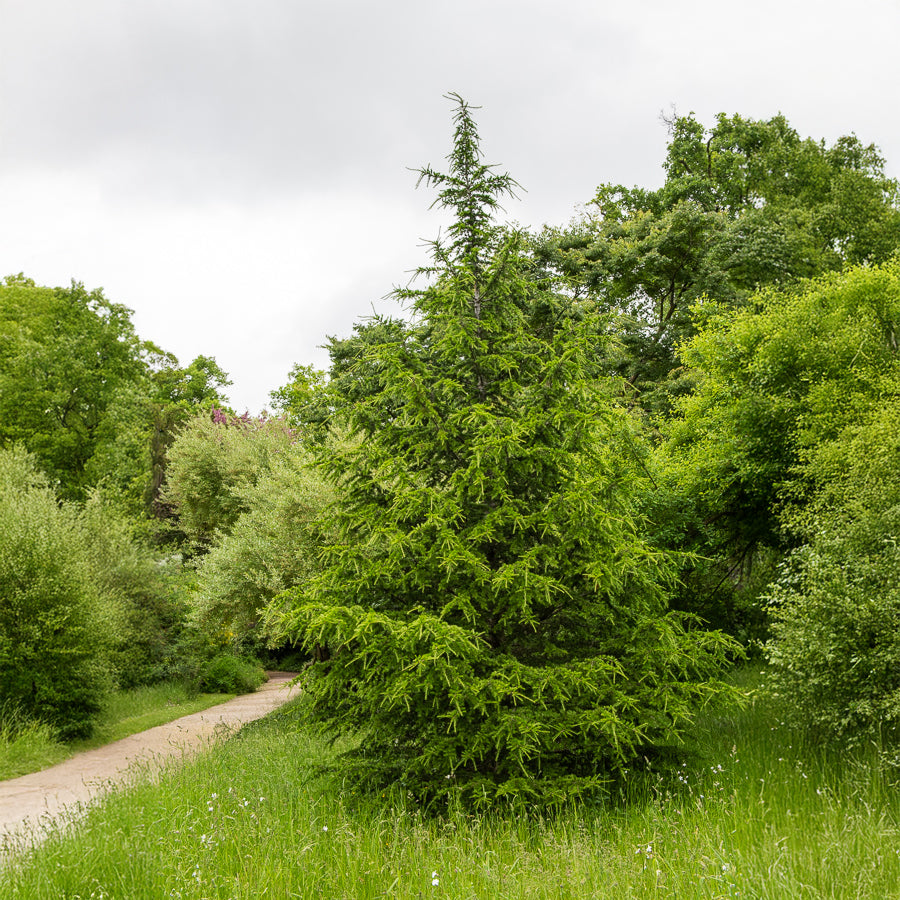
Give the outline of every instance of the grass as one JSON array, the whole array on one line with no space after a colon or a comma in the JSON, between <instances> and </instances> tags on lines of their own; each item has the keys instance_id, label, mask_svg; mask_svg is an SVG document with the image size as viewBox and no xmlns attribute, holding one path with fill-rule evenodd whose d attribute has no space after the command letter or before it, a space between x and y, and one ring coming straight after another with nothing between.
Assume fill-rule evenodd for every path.
<instances>
[{"instance_id":1,"label":"grass","mask_svg":"<svg viewBox=\"0 0 900 900\"><path fill-rule=\"evenodd\" d=\"M64 743L54 737L52 729L43 724L22 720L14 714L0 717L0 780L4 780L44 769L85 750L92 749L212 706L232 698L234 694L192 694L179 683L164 683L115 693L110 698L99 722L90 738Z\"/></svg>"},{"instance_id":2,"label":"grass","mask_svg":"<svg viewBox=\"0 0 900 900\"><path fill-rule=\"evenodd\" d=\"M168 773L156 784L144 784L113 795L76 829L50 834L40 848L17 857L0 876L0 896L14 900L73 898L116 900L295 898L458 898L617 898L900 898L900 799L893 766L876 746L851 756L830 754L782 726L773 712L759 701L748 709L711 711L696 727L681 765L636 776L609 804L544 820L510 816L469 817L461 813L430 821L405 803L350 796L338 777L319 774L317 766L334 751L302 725L302 706L294 704L245 729L229 742Z\"/></svg>"},{"instance_id":3,"label":"grass","mask_svg":"<svg viewBox=\"0 0 900 900\"><path fill-rule=\"evenodd\" d=\"M0 719L0 780L12 778L48 767L65 757L65 747L55 737L52 729L49 725L20 718L15 712L10 713L4 709L4 715Z\"/></svg>"}]
</instances>

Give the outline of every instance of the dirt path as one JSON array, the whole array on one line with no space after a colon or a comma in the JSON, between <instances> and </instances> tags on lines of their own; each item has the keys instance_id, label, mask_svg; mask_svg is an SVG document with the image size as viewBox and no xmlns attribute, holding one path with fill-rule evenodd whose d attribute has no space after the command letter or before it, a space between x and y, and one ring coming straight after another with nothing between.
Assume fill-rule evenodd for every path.
<instances>
[{"instance_id":1,"label":"dirt path","mask_svg":"<svg viewBox=\"0 0 900 900\"><path fill-rule=\"evenodd\" d=\"M224 703L75 756L57 765L39 772L0 782L0 863L6 850L36 837L55 820L98 798L108 788L122 783L138 774L148 774L168 760L194 751L218 736L233 732L246 723L262 717L296 695L296 691L287 684L293 676L289 673L269 672L270 680L254 693L239 696Z\"/></svg>"}]
</instances>

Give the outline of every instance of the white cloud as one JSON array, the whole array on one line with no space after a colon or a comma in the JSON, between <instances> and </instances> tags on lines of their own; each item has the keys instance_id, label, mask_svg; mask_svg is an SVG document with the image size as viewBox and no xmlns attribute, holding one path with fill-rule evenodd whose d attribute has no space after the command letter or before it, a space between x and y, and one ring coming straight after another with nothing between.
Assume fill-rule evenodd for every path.
<instances>
[{"instance_id":1,"label":"white cloud","mask_svg":"<svg viewBox=\"0 0 900 900\"><path fill-rule=\"evenodd\" d=\"M764 118L781 110L802 134L831 139L850 131L881 146L893 175L900 175L900 126L892 113L900 60L894 49L900 9L888 0L863 0L852 8L833 2L723 3L712 0L638 0L629 4L581 0L554 7L538 0L393 0L380 4L351 0L322 4L235 0L32 0L3 6L4 47L0 63L0 275L22 270L43 284L67 283L72 277L133 308L139 333L188 360L199 353L213 355L235 380L234 403L258 410L295 362L326 363L318 346L328 333L345 334L406 271L425 260L419 239L434 237L440 217L426 211L434 196L415 190L410 166L441 165L451 144L450 105L441 95L452 89L483 108L477 116L488 161L501 163L526 189L521 203L508 205L508 216L524 224L563 223L602 181L658 185L667 136L657 117L672 104L709 122L719 110Z\"/></svg>"}]
</instances>

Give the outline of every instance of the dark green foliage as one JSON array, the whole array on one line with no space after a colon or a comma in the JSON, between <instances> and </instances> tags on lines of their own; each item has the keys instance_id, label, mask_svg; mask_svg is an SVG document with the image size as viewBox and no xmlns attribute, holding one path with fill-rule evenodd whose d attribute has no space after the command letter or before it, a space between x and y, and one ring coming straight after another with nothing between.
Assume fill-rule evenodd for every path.
<instances>
[{"instance_id":1,"label":"dark green foliage","mask_svg":"<svg viewBox=\"0 0 900 900\"><path fill-rule=\"evenodd\" d=\"M673 396L685 393L675 355L678 341L692 335L690 306L704 296L730 306L740 305L760 287L779 286L854 264L884 262L900 245L899 185L884 174L884 162L874 145L864 145L854 136L840 137L832 146L799 136L782 115L764 121L720 114L711 130L703 127L692 115L673 118L665 164L666 182L658 191L613 184L601 184L588 212L574 228L547 231L537 248L538 259L576 290L608 309L621 312L625 353L612 356L609 361L639 391L639 401L653 419L670 408Z\"/></svg>"},{"instance_id":2,"label":"dark green foliage","mask_svg":"<svg viewBox=\"0 0 900 900\"><path fill-rule=\"evenodd\" d=\"M711 679L731 644L665 609L671 566L642 541L634 508L634 437L627 416L611 402L608 388L595 377L596 340L605 329L591 315L562 317L553 327L535 329L528 312L539 305L521 237L495 229L490 220L500 197L511 194L515 183L482 163L470 109L459 100L449 175L424 168L421 179L440 189L438 202L455 214L446 245L434 243L429 288L401 292L412 304L413 325L370 344L355 368L367 385L344 409L353 435L341 452L325 456L322 464L341 489L332 522L340 538L326 551L327 568L319 578L283 596L274 615L283 629L317 657L304 683L312 715L330 727L365 731L353 772L370 786L397 781L421 800L455 797L476 805L502 800L524 804L564 803L600 790L612 771L649 746L674 741L696 704L720 689Z\"/></svg>"},{"instance_id":3,"label":"dark green foliage","mask_svg":"<svg viewBox=\"0 0 900 900\"><path fill-rule=\"evenodd\" d=\"M267 680L265 673L258 663L227 653L220 653L207 662L202 668L200 678L200 686L202 690L212 693L248 693L254 691Z\"/></svg>"},{"instance_id":4,"label":"dark green foliage","mask_svg":"<svg viewBox=\"0 0 900 900\"><path fill-rule=\"evenodd\" d=\"M55 494L23 451L0 449L0 698L18 706L25 715L50 723L64 739L88 734L112 683L108 654L113 640L111 617L91 579L80 521L72 509L59 506Z\"/></svg>"}]
</instances>

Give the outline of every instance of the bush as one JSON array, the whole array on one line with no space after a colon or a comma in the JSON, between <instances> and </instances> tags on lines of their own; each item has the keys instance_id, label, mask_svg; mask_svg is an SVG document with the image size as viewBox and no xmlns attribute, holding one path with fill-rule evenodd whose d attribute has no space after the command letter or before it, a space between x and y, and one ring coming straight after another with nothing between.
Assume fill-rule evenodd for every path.
<instances>
[{"instance_id":1,"label":"bush","mask_svg":"<svg viewBox=\"0 0 900 900\"><path fill-rule=\"evenodd\" d=\"M96 492L88 500L79 517L84 534L87 558L93 581L115 616L115 633L110 657L118 687L126 689L159 681L164 677L169 648L178 643L188 615L187 591L181 585L181 567L179 558L160 559L134 532L135 524L115 505Z\"/></svg>"},{"instance_id":2,"label":"bush","mask_svg":"<svg viewBox=\"0 0 900 900\"><path fill-rule=\"evenodd\" d=\"M900 548L897 543L900 526L900 400L886 401L866 425L847 429L837 439L818 448L808 460L804 471L818 488L810 509L796 511L790 524L807 537L807 544L792 555L770 593L774 636L767 649L772 666L772 690L785 701L786 712L800 723L851 744L873 737L876 733L900 735Z\"/></svg>"},{"instance_id":3,"label":"bush","mask_svg":"<svg viewBox=\"0 0 900 900\"><path fill-rule=\"evenodd\" d=\"M268 636L260 623L262 612L280 592L303 582L319 571L319 537L314 524L321 511L334 497L333 490L309 464L308 453L298 444L274 458L270 471L262 476L248 498L248 510L237 520L229 534L223 535L198 565L198 585L195 599L197 620L206 631L224 629L236 646L255 652L263 646Z\"/></svg>"},{"instance_id":4,"label":"bush","mask_svg":"<svg viewBox=\"0 0 900 900\"><path fill-rule=\"evenodd\" d=\"M772 691L785 701L786 712L798 723L852 744L873 736L877 731L900 733L900 550L894 545L885 545L884 552L857 559L847 554L838 541L819 541L794 555L770 595L773 606L773 639L768 646Z\"/></svg>"},{"instance_id":5,"label":"bush","mask_svg":"<svg viewBox=\"0 0 900 900\"><path fill-rule=\"evenodd\" d=\"M668 530L666 545L718 559L719 579L691 577L696 596L687 598L688 608L752 636L761 631L748 606L756 598L748 577L775 557L811 539L817 526L800 528L799 538L784 529L787 518L796 533L796 511L826 489L826 485L841 483L846 467L854 461L844 444L885 401L896 395L900 384L900 266L898 263L860 267L804 283L787 291L770 288L735 312L705 302L694 309L698 333L680 352L699 380L697 389L679 402L681 413L672 423L660 456L667 507L660 508L662 529ZM833 522L833 511L855 501L849 494L826 501L820 496L816 515L823 522ZM867 453L876 452L878 444L869 442Z\"/></svg>"},{"instance_id":6,"label":"bush","mask_svg":"<svg viewBox=\"0 0 900 900\"><path fill-rule=\"evenodd\" d=\"M24 714L52 724L64 739L88 734L112 683L108 655L112 640L110 629L111 614L90 579L81 526L73 509L59 506L54 492L36 471L30 457L21 450L0 450L0 697L19 706Z\"/></svg>"},{"instance_id":7,"label":"bush","mask_svg":"<svg viewBox=\"0 0 900 900\"><path fill-rule=\"evenodd\" d=\"M178 514L180 527L199 550L206 550L219 532L228 533L238 518L248 507L248 497L260 477L267 472L274 457L291 446L294 437L289 427L279 419L228 416L214 409L211 414L204 412L189 421L179 433L167 454L166 484L163 494L164 501L173 505Z\"/></svg>"},{"instance_id":8,"label":"bush","mask_svg":"<svg viewBox=\"0 0 900 900\"><path fill-rule=\"evenodd\" d=\"M254 691L268 679L264 671L256 662L227 653L221 653L209 661L202 669L200 684L203 690L213 693L246 693Z\"/></svg>"}]
</instances>

